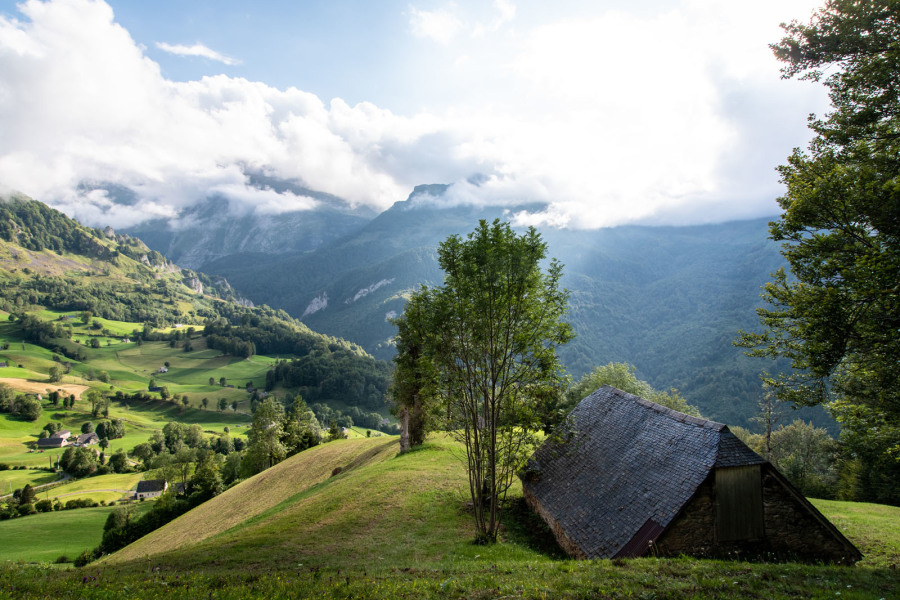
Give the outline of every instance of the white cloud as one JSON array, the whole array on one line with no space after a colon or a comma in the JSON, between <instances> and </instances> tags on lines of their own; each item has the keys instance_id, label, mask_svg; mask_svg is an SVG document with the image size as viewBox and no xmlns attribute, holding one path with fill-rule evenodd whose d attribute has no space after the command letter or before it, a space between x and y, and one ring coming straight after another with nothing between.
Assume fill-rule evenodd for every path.
<instances>
[{"instance_id":1,"label":"white cloud","mask_svg":"<svg viewBox=\"0 0 900 600\"><path fill-rule=\"evenodd\" d=\"M474 38L497 32L504 26L514 20L516 15L516 6L509 0L494 0L493 5L495 12L490 21L486 24L482 22L476 22L471 34Z\"/></svg>"},{"instance_id":2,"label":"white cloud","mask_svg":"<svg viewBox=\"0 0 900 600\"><path fill-rule=\"evenodd\" d=\"M762 0L751 8L708 0L666 3L668 9L652 14L608 10L576 19L552 20L519 33L508 42L500 64L506 69L477 74L459 86L479 90L493 79L506 88L506 96L493 95L493 104L471 109L454 129L463 141L456 148L459 154L488 167L482 170L497 176L476 191L453 192L450 197L473 198L545 200L551 207L535 215L519 215L519 220L582 227L597 227L629 222L699 222L774 214L781 189L773 168L808 137L805 115L824 109L823 92L807 83L780 80L779 67L767 45L782 35L777 23L796 17L806 19L813 7L809 1L790 3Z\"/></svg>"},{"instance_id":3,"label":"white cloud","mask_svg":"<svg viewBox=\"0 0 900 600\"><path fill-rule=\"evenodd\" d=\"M413 35L418 38L429 39L445 46L460 37L480 38L497 32L516 18L516 7L511 0L494 0L491 10L483 10L484 7L469 7L465 10L452 1L443 7L433 10L421 10L410 4L408 11L409 23ZM483 12L485 14L469 14Z\"/></svg>"},{"instance_id":4,"label":"white cloud","mask_svg":"<svg viewBox=\"0 0 900 600\"><path fill-rule=\"evenodd\" d=\"M778 22L810 14L812 0L760 0L751 7L708 0L668 1L666 10L650 16L605 10L577 19L546 19L536 26L523 26L521 13L508 0L495 1L496 19L467 20L455 4L431 13L409 7L413 33L447 43L450 65L427 65L437 76L451 81L459 95L448 109L403 116L366 102L351 105L338 98L325 103L314 94L221 75L184 82L168 81L101 1L85 0L30 1L20 7L27 20L0 19L0 183L48 202L90 223L121 226L152 217L169 217L212 194L227 197L235 214L312 210L317 204L310 198L251 187L245 172L256 170L380 209L405 198L416 184L459 182L441 202L518 205L524 202L546 201L547 210L513 215L519 222L592 227L631 222L696 222L772 213L779 188L772 168L806 139L805 114L822 108L822 92L809 83L783 82L766 44L779 38ZM134 191L135 201L124 207L100 190L84 191L83 181L114 182ZM516 19L516 35L474 36L478 22L507 24ZM464 181L476 172L487 176L478 187Z\"/></svg>"},{"instance_id":5,"label":"white cloud","mask_svg":"<svg viewBox=\"0 0 900 600\"><path fill-rule=\"evenodd\" d=\"M243 206L262 214L313 208L312 199L256 189L248 185L245 168L270 170L276 177L300 179L311 188L328 192L354 202L384 208L405 197L414 183L373 165L391 163L384 153L417 137L428 120L402 119L368 104L351 107L337 99L326 107L316 96L293 88L283 92L260 83L220 75L187 82L167 81L121 26L113 22L112 12L105 3L85 0L60 0L50 3L27 2L22 8L30 23L0 19L0 71L7 74L0 82L0 182L49 202L89 222L114 221L117 226L176 211L212 194L227 194L234 207ZM139 200L130 207L116 207L102 194L79 191L80 182L115 182L133 189Z\"/></svg>"},{"instance_id":6,"label":"white cloud","mask_svg":"<svg viewBox=\"0 0 900 600\"><path fill-rule=\"evenodd\" d=\"M196 43L190 46L179 44L170 44L163 42L156 42L157 48L169 53L180 56L196 56L219 62L231 66L240 64L239 60L228 57L200 43Z\"/></svg>"}]
</instances>

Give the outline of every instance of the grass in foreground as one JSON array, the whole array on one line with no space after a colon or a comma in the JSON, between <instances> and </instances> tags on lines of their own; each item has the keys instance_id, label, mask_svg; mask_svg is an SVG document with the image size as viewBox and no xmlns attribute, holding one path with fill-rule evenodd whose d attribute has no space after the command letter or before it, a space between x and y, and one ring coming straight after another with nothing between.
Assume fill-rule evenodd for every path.
<instances>
[{"instance_id":1,"label":"grass in foreground","mask_svg":"<svg viewBox=\"0 0 900 600\"><path fill-rule=\"evenodd\" d=\"M812 499L812 503L863 552L864 556L859 565L897 570L900 565L900 507L896 507L869 503L847 502Z\"/></svg>"},{"instance_id":2,"label":"grass in foreground","mask_svg":"<svg viewBox=\"0 0 900 600\"><path fill-rule=\"evenodd\" d=\"M465 509L465 473L459 459L460 447L439 437L412 453L398 457L396 437L335 442L306 451L247 481L116 554L80 570L64 571L36 567L0 568L0 589L15 597L248 598L252 597L393 598L836 598L892 598L900 596L900 579L893 565L898 560L895 529L884 527L884 520L897 520L899 508L862 506L845 531L868 557L857 567L653 558L623 561L575 561L563 558L547 544L547 528L523 511L512 511L500 545L474 546L471 519ZM820 506L826 513L843 511L845 503Z\"/></svg>"}]
</instances>

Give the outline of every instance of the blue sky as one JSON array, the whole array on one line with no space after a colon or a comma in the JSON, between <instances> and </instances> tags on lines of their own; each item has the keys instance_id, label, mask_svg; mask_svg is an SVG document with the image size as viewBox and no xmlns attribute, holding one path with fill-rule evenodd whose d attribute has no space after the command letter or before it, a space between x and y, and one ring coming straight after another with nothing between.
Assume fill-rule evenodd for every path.
<instances>
[{"instance_id":1,"label":"blue sky","mask_svg":"<svg viewBox=\"0 0 900 600\"><path fill-rule=\"evenodd\" d=\"M352 104L368 101L381 105L402 98L394 92L403 82L399 75L406 60L404 40L407 34L403 3L391 2L368 3L352 2L265 2L253 3L228 1L154 2L112 2L116 18L147 51L147 55L159 63L166 78L184 81L220 73L266 83L278 88L298 87L326 99L340 97ZM157 42L187 45L202 44L238 62L231 65L200 57L183 57L166 52L155 46Z\"/></svg>"},{"instance_id":2,"label":"blue sky","mask_svg":"<svg viewBox=\"0 0 900 600\"><path fill-rule=\"evenodd\" d=\"M774 170L794 148L807 142L806 115L828 109L824 92L812 83L782 80L767 45L780 37L779 22L795 18L807 22L817 3L810 0L760 0L751 4L709 0L582 1L465 0L284 2L89 0L0 2L0 186L20 190L91 223L121 226L154 216L176 217L181 209L210 195L226 197L234 214L315 209L315 199L248 186L246 170L258 170L382 210L407 196L415 184L454 183L448 202L504 204L546 202L546 211L514 215L517 222L595 228L626 223L697 223L775 214L781 188ZM132 188L139 200L131 207L116 206L104 192L84 182L114 183ZM479 188L465 182L476 172L487 177Z\"/></svg>"}]
</instances>

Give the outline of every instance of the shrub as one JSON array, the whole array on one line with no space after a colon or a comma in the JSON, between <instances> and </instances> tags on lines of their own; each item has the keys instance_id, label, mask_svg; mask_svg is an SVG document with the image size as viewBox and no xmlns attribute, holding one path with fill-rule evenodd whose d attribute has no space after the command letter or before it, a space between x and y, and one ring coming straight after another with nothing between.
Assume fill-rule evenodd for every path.
<instances>
[{"instance_id":1,"label":"shrub","mask_svg":"<svg viewBox=\"0 0 900 600\"><path fill-rule=\"evenodd\" d=\"M35 509L39 512L49 512L53 510L53 504L51 500L47 499L43 499L38 501L35 505Z\"/></svg>"},{"instance_id":2,"label":"shrub","mask_svg":"<svg viewBox=\"0 0 900 600\"><path fill-rule=\"evenodd\" d=\"M82 567L94 561L98 557L95 551L89 549L84 551L75 559L73 563L75 567Z\"/></svg>"}]
</instances>

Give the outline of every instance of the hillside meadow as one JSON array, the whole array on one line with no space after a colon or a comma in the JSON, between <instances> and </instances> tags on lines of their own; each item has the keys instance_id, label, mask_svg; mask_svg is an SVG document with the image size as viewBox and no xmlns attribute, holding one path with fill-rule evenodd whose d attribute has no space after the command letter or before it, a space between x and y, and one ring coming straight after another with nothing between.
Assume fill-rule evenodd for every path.
<instances>
[{"instance_id":1,"label":"hillside meadow","mask_svg":"<svg viewBox=\"0 0 900 600\"><path fill-rule=\"evenodd\" d=\"M217 351L207 349L200 338L193 351L188 353L165 342L125 343L119 338L111 339L110 345L95 349L84 348L90 359L86 362L71 361L71 372L64 374L60 382L52 383L47 373L57 362L52 350L24 341L15 325L6 319L7 313L0 312L0 341L10 342L10 348L0 352L0 359L10 366L0 369L0 382L8 385L18 392L46 395L54 389L76 397L75 406L68 410L43 402L43 413L37 421L29 422L5 413L0 414L0 462L14 466L47 467L54 463L62 448L35 452L28 445L36 440L43 426L49 421L58 422L74 433L80 432L83 423L98 421L90 413L90 405L81 399L81 394L89 388L97 388L106 393L146 391L152 379L159 386L166 386L173 395L188 396L188 407L156 399L148 401L124 403L112 401L108 418L121 418L127 426L124 438L110 440L107 456L119 448L127 450L147 440L153 430L160 429L169 421L200 425L209 433L221 433L226 426L236 433L250 422L248 394L245 387L248 382L256 387L264 385L266 372L275 358L255 356L248 360L223 355ZM14 485L46 483L46 477L24 481L20 471L0 472L0 491ZM103 321L108 325L131 331L140 324ZM45 319L56 319L68 313L44 310L40 313ZM216 405L221 397L227 401L229 408L220 412ZM99 382L96 378L103 371L110 377L108 383ZM223 377L236 387L223 387L218 381ZM171 365L167 373L157 373L167 362ZM208 398L207 409L202 408L202 398ZM237 412L230 407L233 401L238 403ZM212 386L208 383L211 376L215 382Z\"/></svg>"},{"instance_id":2,"label":"hillside meadow","mask_svg":"<svg viewBox=\"0 0 900 600\"><path fill-rule=\"evenodd\" d=\"M76 557L86 548L96 546L102 537L104 523L115 507L110 506L91 507L32 515L27 517L0 522L0 536L4 540L0 547L0 563L51 563L62 557L67 558L69 562ZM138 516L151 508L152 502L134 503L134 515Z\"/></svg>"},{"instance_id":3,"label":"hillside meadow","mask_svg":"<svg viewBox=\"0 0 900 600\"><path fill-rule=\"evenodd\" d=\"M802 598L894 598L900 593L897 564L900 559L899 508L816 500L816 504L866 555L856 566L757 563L684 558L575 561L562 556L545 526L522 507L521 490L515 487L499 545L473 545L474 532L466 506L468 494L461 447L443 436L432 436L422 448L400 456L396 437L365 438L333 442L305 451L238 485L115 554L80 569L62 570L42 566L10 565L0 569L0 587L11 597L247 598L251 597L392 598Z\"/></svg>"}]
</instances>

